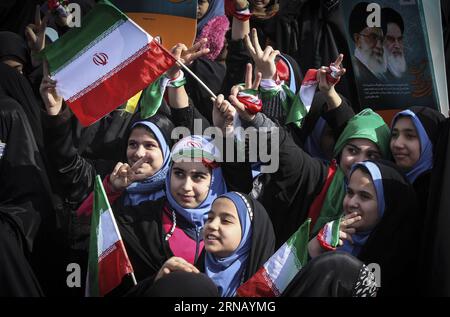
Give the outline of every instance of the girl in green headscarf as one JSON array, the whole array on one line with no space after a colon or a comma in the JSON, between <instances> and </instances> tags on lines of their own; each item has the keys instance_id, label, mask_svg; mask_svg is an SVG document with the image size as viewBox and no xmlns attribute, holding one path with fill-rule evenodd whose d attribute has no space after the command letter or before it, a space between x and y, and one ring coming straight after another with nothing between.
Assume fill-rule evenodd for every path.
<instances>
[{"instance_id":1,"label":"girl in green headscarf","mask_svg":"<svg viewBox=\"0 0 450 317\"><path fill-rule=\"evenodd\" d=\"M334 159L330 165L311 157L295 144L290 134L283 129L279 129L279 168L275 174L264 174L255 181L254 185L253 196L262 202L269 214L274 225L278 247L286 241L309 216L312 220L311 234L315 234L327 222L340 216L342 212L342 202L345 195L345 179L353 164L369 159L389 158L390 130L381 117L370 109L365 109L351 119L337 141L334 150ZM271 120L265 118L266 123Z\"/></svg>"},{"instance_id":2,"label":"girl in green headscarf","mask_svg":"<svg viewBox=\"0 0 450 317\"><path fill-rule=\"evenodd\" d=\"M365 109L351 119L337 141L334 148L334 155L339 165L332 180L321 205L318 197L315 201L318 206L311 206L308 215L312 220L312 234L317 233L326 223L339 217L342 213L342 202L346 192L345 182L353 164L359 162L369 159L373 160L383 158L387 159L390 155L389 148L390 132L388 127L380 116L370 109Z\"/></svg>"}]
</instances>

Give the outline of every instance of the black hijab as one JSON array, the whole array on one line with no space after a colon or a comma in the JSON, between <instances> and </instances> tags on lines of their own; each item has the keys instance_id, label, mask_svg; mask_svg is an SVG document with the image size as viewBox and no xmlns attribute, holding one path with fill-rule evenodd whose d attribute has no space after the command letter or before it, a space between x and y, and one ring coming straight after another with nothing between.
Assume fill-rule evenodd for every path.
<instances>
[{"instance_id":1,"label":"black hijab","mask_svg":"<svg viewBox=\"0 0 450 317\"><path fill-rule=\"evenodd\" d=\"M41 213L47 215L52 208L51 199L51 192L50 185L43 161L35 140L35 136L23 109L16 100L0 94L0 140L6 144L0 164L0 183L2 184L0 192L0 202L10 204L18 204L31 201L34 208Z\"/></svg>"},{"instance_id":2,"label":"black hijab","mask_svg":"<svg viewBox=\"0 0 450 317\"><path fill-rule=\"evenodd\" d=\"M22 107L14 99L0 94L0 140L5 144L0 164L0 204L14 207L14 214L9 211L9 217L14 221L17 231L21 232L22 243L30 253L30 261L40 282L43 289L50 294L57 289L56 284L66 279L60 275L66 273L64 267L60 262L60 254L54 250L61 250L60 239L56 235L55 213L53 207L51 188L41 154L36 143L34 135L28 119ZM35 217L36 211L39 217Z\"/></svg>"},{"instance_id":3,"label":"black hijab","mask_svg":"<svg viewBox=\"0 0 450 317\"><path fill-rule=\"evenodd\" d=\"M245 194L238 193L244 197L251 207L253 213L252 228L252 239L249 257L247 263L247 267L243 278L244 282L254 275L257 271L273 254L275 250L275 235L272 223L263 205L255 199ZM204 260L200 260L199 261L199 268L204 272ZM204 251L201 258L204 259ZM221 195L217 199L225 196Z\"/></svg>"},{"instance_id":4,"label":"black hijab","mask_svg":"<svg viewBox=\"0 0 450 317\"><path fill-rule=\"evenodd\" d=\"M411 277L415 275L417 266L418 254L417 238L419 233L417 224L420 218L419 210L414 189L396 165L388 161L372 162L377 166L381 174L385 206L382 218L372 231L357 257L366 264L375 263L381 267L381 288L378 295L398 296L414 294L416 281Z\"/></svg>"},{"instance_id":5,"label":"black hijab","mask_svg":"<svg viewBox=\"0 0 450 317\"><path fill-rule=\"evenodd\" d=\"M244 277L244 282L255 274L258 270L273 254L275 250L275 235L272 223L263 204L247 195L242 195L250 202L253 212L253 219L252 223L253 227L253 234L251 248L246 271Z\"/></svg>"},{"instance_id":6,"label":"black hijab","mask_svg":"<svg viewBox=\"0 0 450 317\"><path fill-rule=\"evenodd\" d=\"M0 51L0 62L9 59L13 59L21 63L26 67L29 62L29 57L28 48L26 44L24 39L17 34L12 32L6 31L0 31L0 44L1 42Z\"/></svg>"},{"instance_id":7,"label":"black hijab","mask_svg":"<svg viewBox=\"0 0 450 317\"><path fill-rule=\"evenodd\" d=\"M0 31L10 31L22 35L25 33L25 29L28 24L33 23L36 6L44 1L30 0L3 0L0 4Z\"/></svg>"},{"instance_id":8,"label":"black hijab","mask_svg":"<svg viewBox=\"0 0 450 317\"><path fill-rule=\"evenodd\" d=\"M34 233L39 225L39 216L30 204L24 204L21 206L6 205L0 204L0 257L2 260L2 265L0 265L0 278L1 282L0 289L0 297L37 297L43 295L39 282L34 273L29 261L30 249L30 243L29 238L34 238Z\"/></svg>"},{"instance_id":9,"label":"black hijab","mask_svg":"<svg viewBox=\"0 0 450 317\"><path fill-rule=\"evenodd\" d=\"M296 276L291 282L281 296L288 297L354 297L375 296L377 289L374 277L362 261L347 253L336 251L338 252L328 252L311 260Z\"/></svg>"},{"instance_id":10,"label":"black hijab","mask_svg":"<svg viewBox=\"0 0 450 317\"><path fill-rule=\"evenodd\" d=\"M217 288L213 282L213 281L203 274L190 273L182 271L177 271L169 274L156 281L148 292L143 294L143 296L156 297L219 297Z\"/></svg>"},{"instance_id":11,"label":"black hijab","mask_svg":"<svg viewBox=\"0 0 450 317\"><path fill-rule=\"evenodd\" d=\"M43 153L43 133L41 123L41 113L42 109L37 100L30 84L26 78L14 69L7 65L0 63L0 94L6 95L16 100L19 106L21 106L27 117L39 150Z\"/></svg>"}]
</instances>

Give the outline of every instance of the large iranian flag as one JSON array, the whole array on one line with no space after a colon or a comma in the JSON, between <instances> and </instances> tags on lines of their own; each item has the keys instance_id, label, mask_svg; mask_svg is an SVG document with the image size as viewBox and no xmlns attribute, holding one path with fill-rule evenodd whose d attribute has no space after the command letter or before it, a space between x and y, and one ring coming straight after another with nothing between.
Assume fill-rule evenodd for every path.
<instances>
[{"instance_id":1,"label":"large iranian flag","mask_svg":"<svg viewBox=\"0 0 450 317\"><path fill-rule=\"evenodd\" d=\"M133 269L129 259L105 192L100 176L97 176L95 181L94 190L94 203L91 221L91 228L87 279L85 295L89 297L96 297L103 296L111 291L121 283L124 276L133 273Z\"/></svg>"},{"instance_id":2,"label":"large iranian flag","mask_svg":"<svg viewBox=\"0 0 450 317\"><path fill-rule=\"evenodd\" d=\"M118 107L154 81L175 63L175 59L156 42L153 38L113 5L106 1L101 1L81 20L81 28L73 28L61 38L44 50L43 54L48 61L51 78L57 81L57 91L63 98L83 125L91 124Z\"/></svg>"},{"instance_id":3,"label":"large iranian flag","mask_svg":"<svg viewBox=\"0 0 450 317\"><path fill-rule=\"evenodd\" d=\"M309 231L311 220L308 219L269 259L253 276L238 288L237 295L241 297L276 297L280 296L292 280L307 262L308 255L307 252L307 246L309 239Z\"/></svg>"}]
</instances>

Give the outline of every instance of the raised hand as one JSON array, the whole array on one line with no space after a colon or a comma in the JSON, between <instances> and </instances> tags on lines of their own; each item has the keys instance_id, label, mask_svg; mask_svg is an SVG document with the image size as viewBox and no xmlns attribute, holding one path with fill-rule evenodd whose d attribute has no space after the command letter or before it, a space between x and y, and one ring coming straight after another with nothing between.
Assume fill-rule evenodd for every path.
<instances>
[{"instance_id":1,"label":"raised hand","mask_svg":"<svg viewBox=\"0 0 450 317\"><path fill-rule=\"evenodd\" d=\"M43 50L45 46L45 30L47 26L48 16L47 14L41 21L40 12L40 6L37 4L35 12L35 19L34 24L29 24L25 29L25 34L27 39L27 43L29 48L32 52L37 53Z\"/></svg>"},{"instance_id":2,"label":"raised hand","mask_svg":"<svg viewBox=\"0 0 450 317\"><path fill-rule=\"evenodd\" d=\"M322 66L317 74L319 83L319 90L326 94L328 94L332 90L334 90L334 86L338 83L341 77L346 73L346 69L342 67L343 54L339 54L335 62L331 64L332 68L327 66Z\"/></svg>"},{"instance_id":3,"label":"raised hand","mask_svg":"<svg viewBox=\"0 0 450 317\"><path fill-rule=\"evenodd\" d=\"M347 240L351 243L353 244L352 236L350 236L356 232L352 225L361 220L361 216L359 216L357 212L352 212L354 213L349 214L342 218L339 229L339 246L343 245L345 240Z\"/></svg>"},{"instance_id":4,"label":"raised hand","mask_svg":"<svg viewBox=\"0 0 450 317\"><path fill-rule=\"evenodd\" d=\"M263 52L259 42L256 29L251 29L251 36L247 35L244 37L244 41L247 48L255 63L257 71L261 72L263 79L275 79L276 71L276 67L275 60L276 56L280 54L279 50L274 50L271 46L267 46Z\"/></svg>"},{"instance_id":5,"label":"raised hand","mask_svg":"<svg viewBox=\"0 0 450 317\"><path fill-rule=\"evenodd\" d=\"M205 38L197 42L192 47L188 48L184 44L180 43L174 46L171 50L172 55L178 60L180 60L184 64L188 66L196 59L209 53L210 50L207 48L203 48L207 41L207 39ZM175 78L181 66L177 64L167 71L166 74L169 78Z\"/></svg>"},{"instance_id":6,"label":"raised hand","mask_svg":"<svg viewBox=\"0 0 450 317\"><path fill-rule=\"evenodd\" d=\"M110 176L110 184L113 190L117 192L121 191L128 187L131 183L138 181L142 181L151 176L146 171L144 164L148 164L149 156L145 155L137 161L131 166L126 163L118 162Z\"/></svg>"},{"instance_id":7,"label":"raised hand","mask_svg":"<svg viewBox=\"0 0 450 317\"><path fill-rule=\"evenodd\" d=\"M253 70L251 64L247 64L246 68L245 81L244 86L240 85L236 85L232 87L229 99L232 105L233 105L240 117L242 119L246 121L252 121L256 115L247 111L246 107L243 103L238 100L238 92L248 89L258 90L262 77L262 73L258 72L254 81L253 80Z\"/></svg>"},{"instance_id":8,"label":"raised hand","mask_svg":"<svg viewBox=\"0 0 450 317\"><path fill-rule=\"evenodd\" d=\"M224 96L220 94L216 99L213 99L214 104L213 105L213 114L212 114L214 126L219 128L227 135L231 134L233 130L233 123L235 112L235 110L230 104L227 100L225 100Z\"/></svg>"},{"instance_id":9,"label":"raised hand","mask_svg":"<svg viewBox=\"0 0 450 317\"><path fill-rule=\"evenodd\" d=\"M43 62L43 76L40 87L40 94L45 105L48 115L57 115L61 110L62 106L63 98L57 94L56 87L56 81L51 79L49 75L48 66L47 60Z\"/></svg>"}]
</instances>

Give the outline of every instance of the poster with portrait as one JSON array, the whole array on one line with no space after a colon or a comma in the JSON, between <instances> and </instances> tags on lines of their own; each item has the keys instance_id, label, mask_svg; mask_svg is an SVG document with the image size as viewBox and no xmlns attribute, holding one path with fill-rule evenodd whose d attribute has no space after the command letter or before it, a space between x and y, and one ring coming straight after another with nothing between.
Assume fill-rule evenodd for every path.
<instances>
[{"instance_id":1,"label":"poster with portrait","mask_svg":"<svg viewBox=\"0 0 450 317\"><path fill-rule=\"evenodd\" d=\"M393 113L410 106L428 106L436 109L446 114L448 109L443 41L439 0L377 0L371 1L347 0L342 2L343 11L352 64L360 102L363 107L369 107L379 112Z\"/></svg>"}]
</instances>

